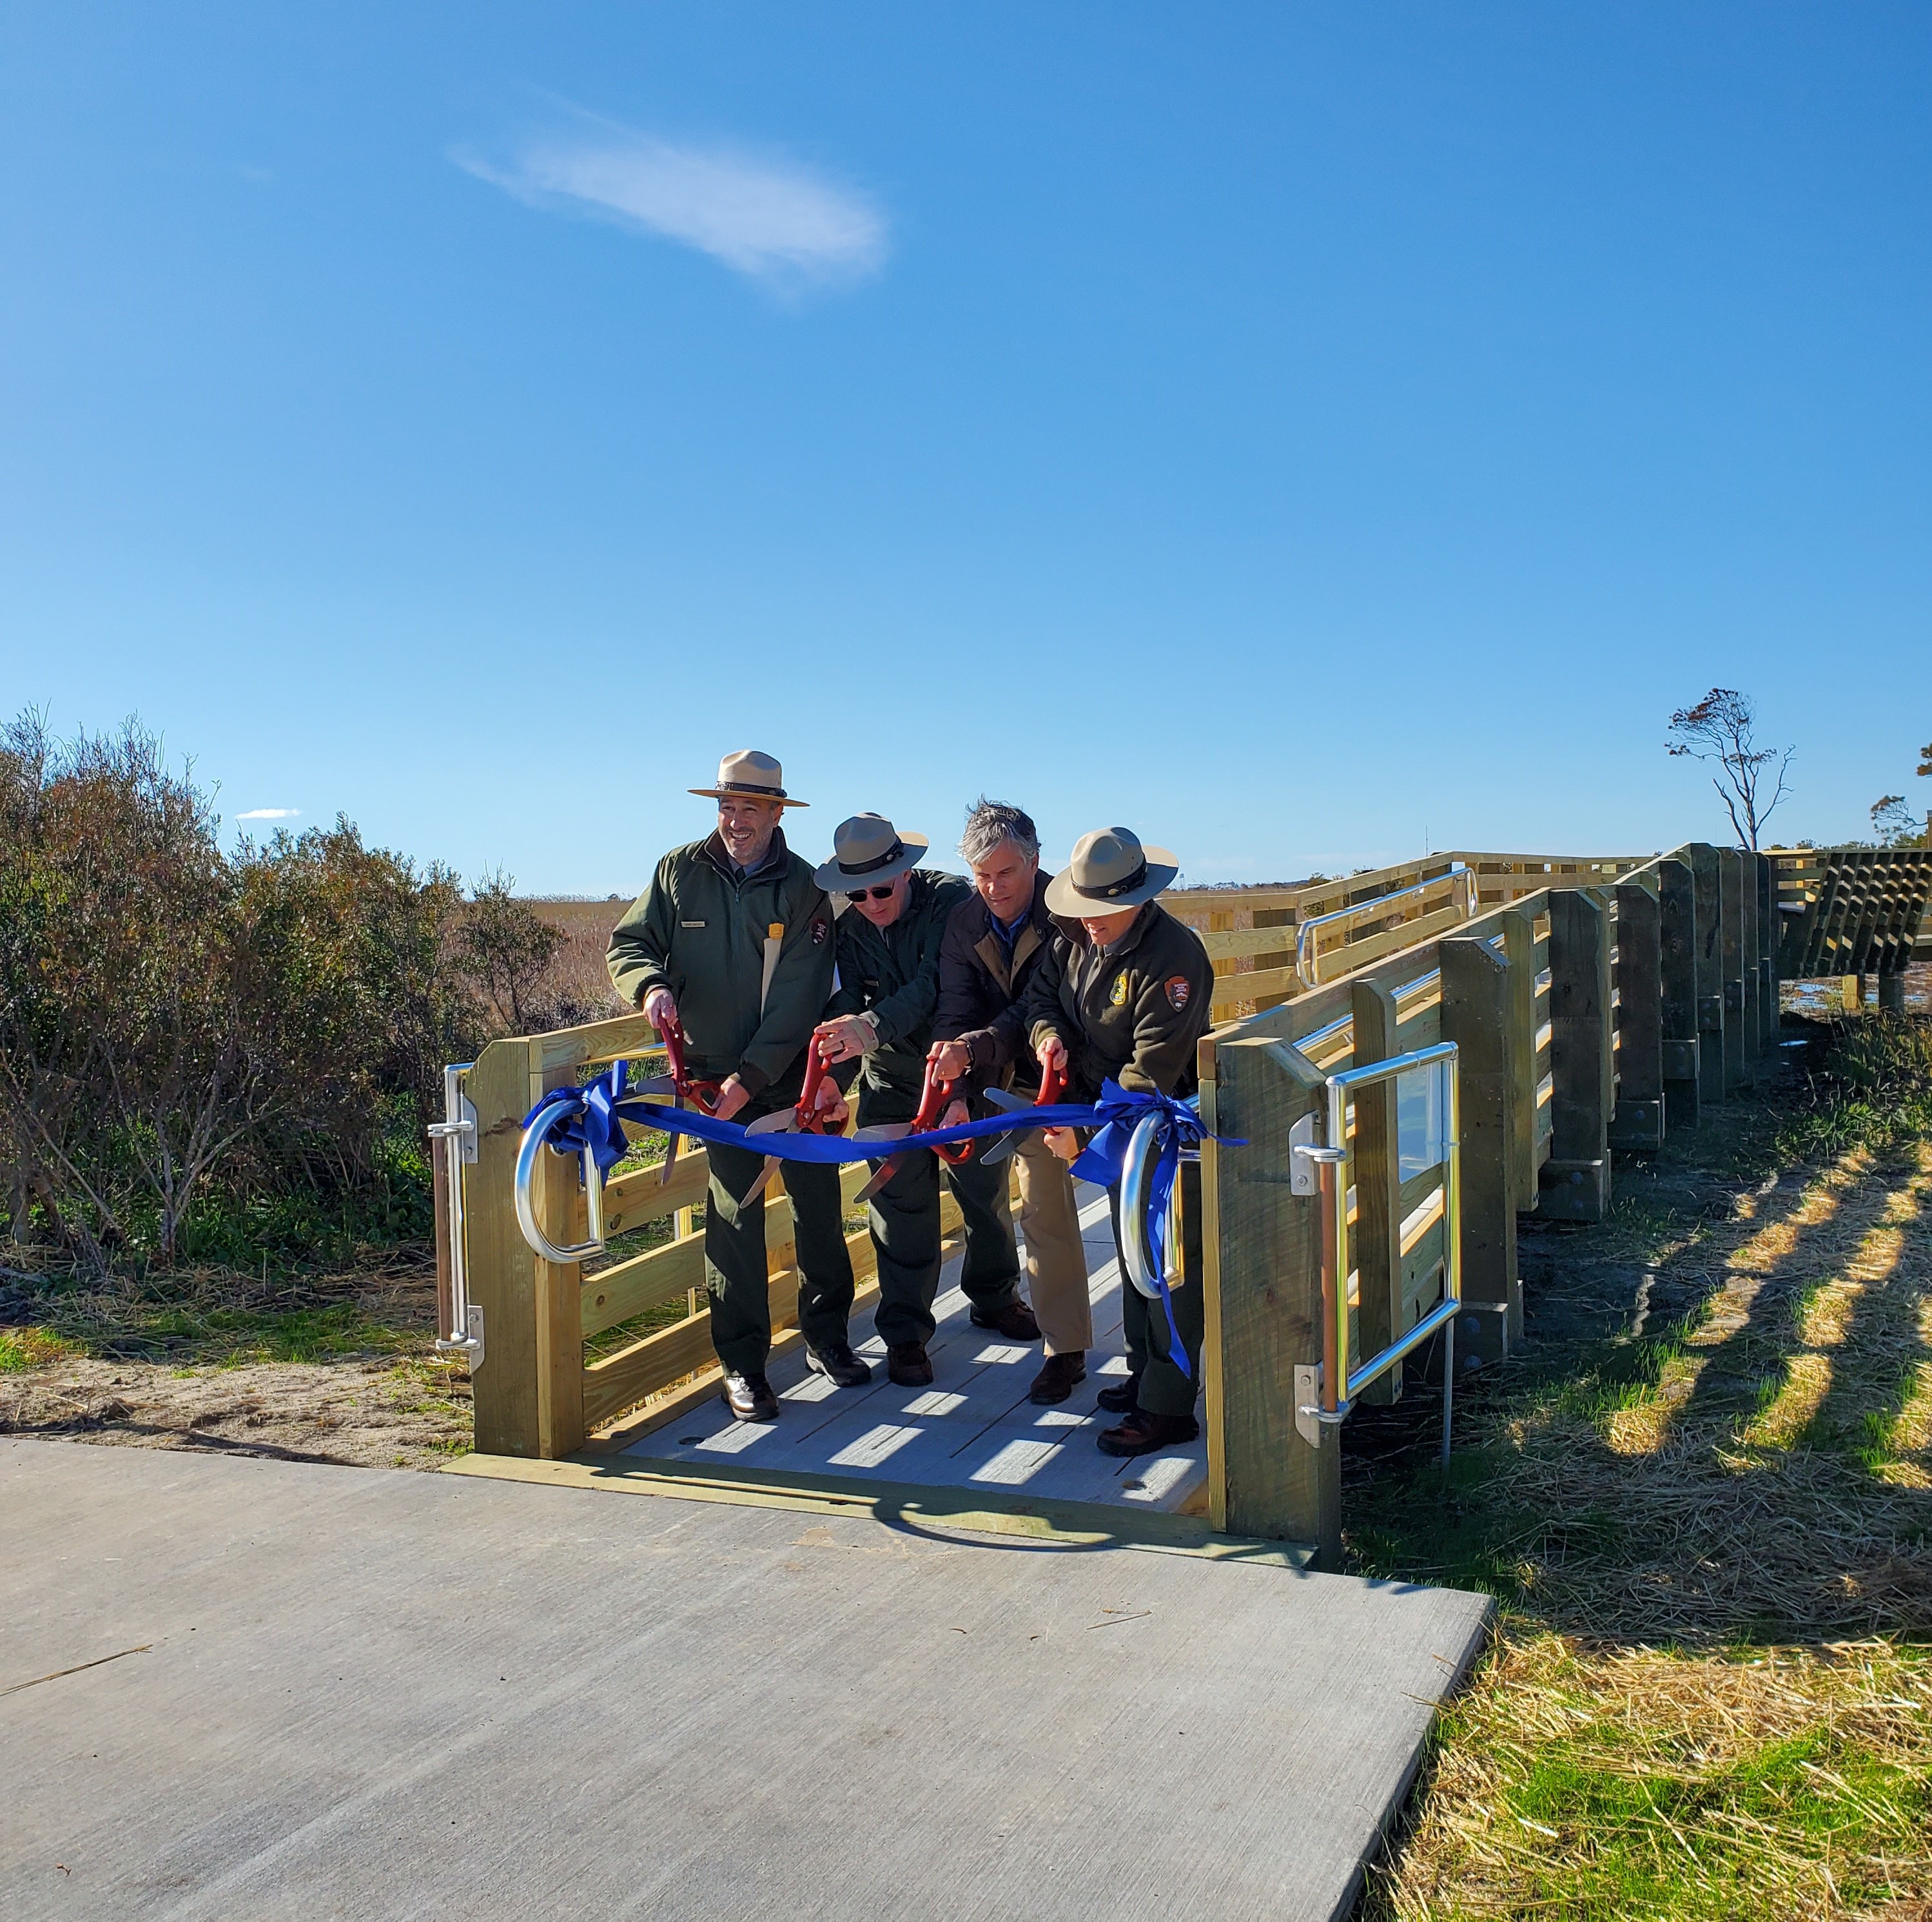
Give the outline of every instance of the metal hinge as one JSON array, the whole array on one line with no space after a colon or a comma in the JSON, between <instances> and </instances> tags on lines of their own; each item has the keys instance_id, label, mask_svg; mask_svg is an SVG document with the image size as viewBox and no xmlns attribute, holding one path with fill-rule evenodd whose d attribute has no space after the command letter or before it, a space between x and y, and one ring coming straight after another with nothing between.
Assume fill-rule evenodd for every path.
<instances>
[{"instance_id":1,"label":"metal hinge","mask_svg":"<svg viewBox=\"0 0 1932 1922\"><path fill-rule=\"evenodd\" d=\"M1347 1157L1346 1149L1323 1147L1317 1140L1317 1114L1311 1109L1292 1126L1290 1134L1290 1191L1294 1196L1313 1198L1319 1193L1318 1165L1324 1162L1340 1163Z\"/></svg>"},{"instance_id":2,"label":"metal hinge","mask_svg":"<svg viewBox=\"0 0 1932 1922\"><path fill-rule=\"evenodd\" d=\"M478 1117L474 1106L466 1096L457 1092L454 1100L459 1104L460 1118L431 1123L425 1131L430 1138L439 1141L454 1137L459 1141L461 1160L466 1165L474 1165L478 1160Z\"/></svg>"},{"instance_id":3,"label":"metal hinge","mask_svg":"<svg viewBox=\"0 0 1932 1922\"><path fill-rule=\"evenodd\" d=\"M1341 1425L1351 1411L1346 1403L1332 1413L1320 1406L1323 1370L1320 1364L1296 1365L1292 1371L1296 1428L1301 1439L1310 1447L1321 1447L1324 1429Z\"/></svg>"}]
</instances>

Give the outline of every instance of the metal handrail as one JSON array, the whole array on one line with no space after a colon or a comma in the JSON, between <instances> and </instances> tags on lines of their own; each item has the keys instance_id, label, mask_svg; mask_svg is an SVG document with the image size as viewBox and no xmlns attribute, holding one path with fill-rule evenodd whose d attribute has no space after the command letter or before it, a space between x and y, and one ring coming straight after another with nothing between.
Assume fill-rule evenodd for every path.
<instances>
[{"instance_id":1,"label":"metal handrail","mask_svg":"<svg viewBox=\"0 0 1932 1922\"><path fill-rule=\"evenodd\" d=\"M1465 898L1462 905L1466 918L1474 916L1478 903L1475 870L1466 865L1373 899L1310 918L1296 928L1295 972L1306 989L1318 986L1319 957L1312 952L1312 937L1319 928L1349 918L1371 916L1384 910L1390 904L1440 886L1446 881L1460 886Z\"/></svg>"},{"instance_id":2,"label":"metal handrail","mask_svg":"<svg viewBox=\"0 0 1932 1922\"><path fill-rule=\"evenodd\" d=\"M1326 1076L1326 1145L1301 1145L1294 1152L1316 1165L1322 1214L1321 1274L1322 1361L1318 1405L1297 1410L1323 1426L1338 1426L1352 1412L1357 1395L1439 1330L1444 1338L1442 1460L1449 1459L1454 1372L1454 1325L1465 1305L1461 1299L1459 1050L1456 1043L1444 1042ZM1349 1236L1342 1170L1352 1156L1346 1131L1348 1103L1353 1092L1439 1063L1446 1067L1443 1172L1444 1300L1409 1330L1351 1371L1348 1364L1347 1285Z\"/></svg>"},{"instance_id":3,"label":"metal handrail","mask_svg":"<svg viewBox=\"0 0 1932 1922\"><path fill-rule=\"evenodd\" d=\"M1162 1292L1152 1251L1146 1239L1144 1189L1147 1168L1164 1117L1150 1112L1136 1125L1123 1160L1119 1206L1123 1267L1130 1283L1147 1300L1158 1300ZM1170 1204L1166 1213L1160 1272L1172 1288L1183 1276L1178 1208ZM1198 1160L1198 1150L1183 1149L1182 1160ZM1186 1103L1198 1113L1198 1096Z\"/></svg>"},{"instance_id":4,"label":"metal handrail","mask_svg":"<svg viewBox=\"0 0 1932 1922\"><path fill-rule=\"evenodd\" d=\"M545 1109L524 1132L515 1169L514 1188L516 1218L527 1244L544 1261L565 1266L602 1251L605 1246L602 1174L587 1141L581 1153L582 1181L586 1198L589 1240L566 1246L551 1242L537 1222L532 1186L537 1159L553 1129L567 1117L564 1108L554 1105Z\"/></svg>"},{"instance_id":5,"label":"metal handrail","mask_svg":"<svg viewBox=\"0 0 1932 1922\"><path fill-rule=\"evenodd\" d=\"M469 1302L466 1266L466 1224L463 1171L477 1156L477 1123L474 1108L462 1092L461 1078L475 1063L446 1064L444 1072L446 1113L442 1121L430 1124L426 1131L442 1159L445 1183L450 1296L446 1327L440 1329L435 1346L439 1351L464 1352L474 1366L482 1361L484 1346L481 1309Z\"/></svg>"}]
</instances>

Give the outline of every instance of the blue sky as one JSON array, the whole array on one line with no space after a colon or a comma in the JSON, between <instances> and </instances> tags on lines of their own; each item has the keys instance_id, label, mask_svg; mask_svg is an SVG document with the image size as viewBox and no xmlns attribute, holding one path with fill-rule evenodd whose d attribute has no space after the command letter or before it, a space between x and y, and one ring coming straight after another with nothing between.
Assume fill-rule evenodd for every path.
<instances>
[{"instance_id":1,"label":"blue sky","mask_svg":"<svg viewBox=\"0 0 1932 1922\"><path fill-rule=\"evenodd\" d=\"M544 892L629 890L706 815L686 794L732 747L766 748L814 807L791 826L815 858L844 813L876 807L946 847L980 790L1030 805L1054 856L1089 826L1122 820L1178 850L1190 879L1278 879L1450 846L1625 853L1721 832L1714 798L1661 744L1668 712L1720 683L1754 694L1768 737L1799 747L1782 830L1849 837L1882 791L1928 804L1913 751L1932 735L1930 13L1922 6L410 6L112 7L14 0L0 31L0 701L70 731L139 714L240 814L278 808L298 827L348 814L375 840Z\"/></svg>"}]
</instances>

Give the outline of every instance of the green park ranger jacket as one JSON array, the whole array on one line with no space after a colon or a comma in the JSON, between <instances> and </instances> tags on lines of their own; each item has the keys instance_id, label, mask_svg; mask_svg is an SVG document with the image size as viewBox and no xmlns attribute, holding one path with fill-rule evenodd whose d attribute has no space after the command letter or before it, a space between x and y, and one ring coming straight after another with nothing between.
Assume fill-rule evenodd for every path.
<instances>
[{"instance_id":1,"label":"green park ranger jacket","mask_svg":"<svg viewBox=\"0 0 1932 1922\"><path fill-rule=\"evenodd\" d=\"M878 1023L880 1045L864 1056L857 1078L862 1093L874 1096L864 1105L877 1119L909 1119L918 1106L938 993L939 955L946 925L952 910L972 892L965 879L936 871L914 869L910 877L910 893L905 910L892 925L880 930L851 908L838 916L836 942L839 988L826 1013L832 1017L871 1012Z\"/></svg>"},{"instance_id":2,"label":"green park ranger jacket","mask_svg":"<svg viewBox=\"0 0 1932 1922\"><path fill-rule=\"evenodd\" d=\"M661 859L650 885L616 926L606 960L617 994L634 1006L659 985L674 993L686 1034L687 1068L694 1075L716 1079L734 1073L752 1096L802 1070L802 1048L823 1012L832 982L832 910L805 860L790 852L779 829L764 861L749 874L736 874L718 835L672 850ZM776 967L760 1008L767 931L775 925L783 928Z\"/></svg>"},{"instance_id":3,"label":"green park ranger jacket","mask_svg":"<svg viewBox=\"0 0 1932 1922\"><path fill-rule=\"evenodd\" d=\"M1111 1078L1129 1091L1152 1092L1185 1098L1198 1087L1195 1045L1210 1024L1213 975L1211 962L1197 935L1154 902L1148 902L1120 940L1106 949L1096 949L1077 924L1075 936L1058 935L1028 980L1025 1005L1029 1039L1035 1050L1048 1035L1058 1036L1069 1050L1070 1075L1068 1099L1090 1100L1098 1097L1102 1080Z\"/></svg>"}]
</instances>

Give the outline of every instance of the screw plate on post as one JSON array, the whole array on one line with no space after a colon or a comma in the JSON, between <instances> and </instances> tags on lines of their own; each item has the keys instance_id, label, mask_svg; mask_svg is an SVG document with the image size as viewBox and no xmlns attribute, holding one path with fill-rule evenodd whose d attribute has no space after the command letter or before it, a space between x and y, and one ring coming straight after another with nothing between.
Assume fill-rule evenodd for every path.
<instances>
[{"instance_id":1,"label":"screw plate on post","mask_svg":"<svg viewBox=\"0 0 1932 1922\"><path fill-rule=\"evenodd\" d=\"M1293 1370L1293 1390L1297 1432L1310 1447L1321 1447L1323 1429L1320 1408L1322 1370L1318 1365L1296 1365Z\"/></svg>"}]
</instances>

